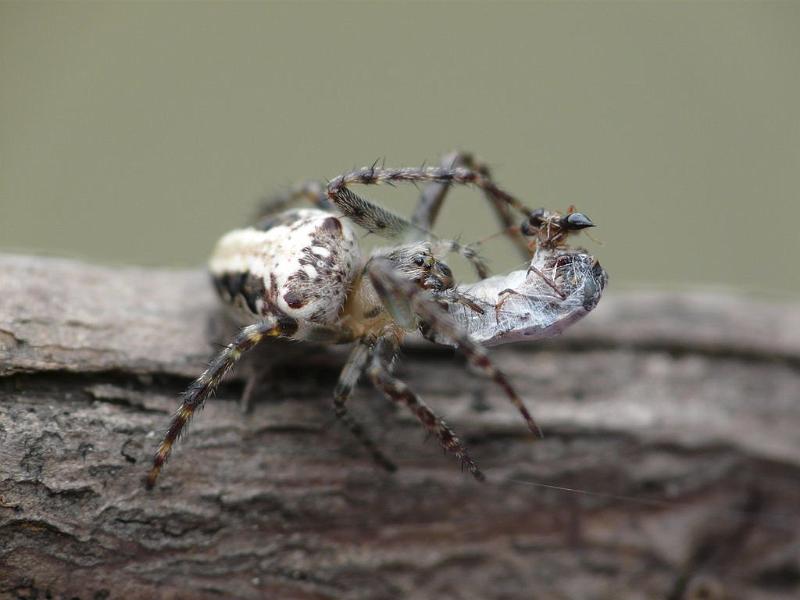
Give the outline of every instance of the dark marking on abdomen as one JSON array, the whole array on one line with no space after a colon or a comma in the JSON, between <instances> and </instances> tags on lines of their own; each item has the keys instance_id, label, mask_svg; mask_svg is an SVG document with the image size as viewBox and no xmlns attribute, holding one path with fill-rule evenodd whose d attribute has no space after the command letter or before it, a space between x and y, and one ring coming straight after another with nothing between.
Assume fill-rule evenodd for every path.
<instances>
[{"instance_id":1,"label":"dark marking on abdomen","mask_svg":"<svg viewBox=\"0 0 800 600\"><path fill-rule=\"evenodd\" d=\"M321 225L321 229L331 235L338 237L342 237L343 228L341 223L339 219L335 217L328 217L324 219Z\"/></svg>"},{"instance_id":2,"label":"dark marking on abdomen","mask_svg":"<svg viewBox=\"0 0 800 600\"><path fill-rule=\"evenodd\" d=\"M289 307L294 309L298 309L303 307L306 303L306 299L300 294L293 291L288 291L284 296L284 300Z\"/></svg>"},{"instance_id":3,"label":"dark marking on abdomen","mask_svg":"<svg viewBox=\"0 0 800 600\"><path fill-rule=\"evenodd\" d=\"M259 315L258 299L262 301L262 307L267 305L266 291L262 278L254 276L247 272L237 272L235 273L224 273L218 276L212 277L215 288L220 297L226 302L233 303L239 295L243 298L249 310L254 314Z\"/></svg>"}]
</instances>

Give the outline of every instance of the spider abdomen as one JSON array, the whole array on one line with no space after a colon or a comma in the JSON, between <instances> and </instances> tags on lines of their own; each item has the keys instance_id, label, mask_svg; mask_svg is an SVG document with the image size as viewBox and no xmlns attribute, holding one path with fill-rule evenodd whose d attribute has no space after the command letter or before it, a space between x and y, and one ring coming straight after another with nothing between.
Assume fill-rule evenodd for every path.
<instances>
[{"instance_id":1,"label":"spider abdomen","mask_svg":"<svg viewBox=\"0 0 800 600\"><path fill-rule=\"evenodd\" d=\"M361 263L360 251L356 235L348 223L329 213L314 209L300 209L283 212L253 227L231 231L219 240L210 259L210 270L219 296L233 308L234 316L242 323L251 323L277 309L282 313L299 321L309 321L316 324L332 324L337 320Z\"/></svg>"}]
</instances>

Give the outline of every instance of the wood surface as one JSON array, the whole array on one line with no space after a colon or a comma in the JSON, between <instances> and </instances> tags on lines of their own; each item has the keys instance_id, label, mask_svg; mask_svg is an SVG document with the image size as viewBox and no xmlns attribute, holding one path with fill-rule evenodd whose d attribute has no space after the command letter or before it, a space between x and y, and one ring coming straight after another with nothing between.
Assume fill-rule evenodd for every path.
<instances>
[{"instance_id":1,"label":"wood surface","mask_svg":"<svg viewBox=\"0 0 800 600\"><path fill-rule=\"evenodd\" d=\"M189 428L153 492L146 492L141 481L180 393L227 335L206 275L200 271L102 267L69 260L0 255L0 598L70 598L511 599L800 598L800 307L717 292L614 291L614 285L594 313L560 339L493 349L490 356L508 373L546 433L537 443L498 389L477 377L453 351L421 342L409 343L397 371L462 437L489 478L484 485L473 480L423 434L415 420L362 383L350 406L401 469L393 475L380 471L334 417L330 397L347 348L320 348L288 342L263 345L226 383ZM265 375L253 413L242 414L238 402L247 372ZM561 492L538 484L578 488L586 493Z\"/></svg>"}]
</instances>

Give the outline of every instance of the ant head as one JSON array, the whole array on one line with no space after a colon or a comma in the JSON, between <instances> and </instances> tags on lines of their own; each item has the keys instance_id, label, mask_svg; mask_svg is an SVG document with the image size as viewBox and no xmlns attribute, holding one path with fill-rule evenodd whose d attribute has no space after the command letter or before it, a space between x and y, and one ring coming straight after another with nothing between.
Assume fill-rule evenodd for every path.
<instances>
[{"instance_id":1,"label":"ant head","mask_svg":"<svg viewBox=\"0 0 800 600\"><path fill-rule=\"evenodd\" d=\"M530 212L527 219L520 227L520 231L523 235L537 238L538 243L546 245L565 245L567 235L587 228L594 227L594 223L584 214L576 211L571 206L567 213L563 216L557 212L551 212L541 208Z\"/></svg>"},{"instance_id":2,"label":"ant head","mask_svg":"<svg viewBox=\"0 0 800 600\"><path fill-rule=\"evenodd\" d=\"M540 229L546 222L548 218L546 211L542 208L538 208L529 213L527 221L523 222L520 228L523 235L530 236L536 235Z\"/></svg>"}]
</instances>

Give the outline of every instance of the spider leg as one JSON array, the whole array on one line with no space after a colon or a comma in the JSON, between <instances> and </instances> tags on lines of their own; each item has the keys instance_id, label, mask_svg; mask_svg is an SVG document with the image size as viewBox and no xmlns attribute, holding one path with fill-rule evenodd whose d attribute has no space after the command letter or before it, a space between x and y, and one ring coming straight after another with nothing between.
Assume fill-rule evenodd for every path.
<instances>
[{"instance_id":1,"label":"spider leg","mask_svg":"<svg viewBox=\"0 0 800 600\"><path fill-rule=\"evenodd\" d=\"M452 183L448 182L433 182L424 188L410 222L424 229L432 229ZM497 187L493 185L483 189L483 194L486 200L493 209L505 235L510 239L525 260L529 260L532 255L527 242L512 218L508 203L492 192ZM466 168L481 174L487 181L492 182L491 171L487 165L477 160L473 154L461 151L457 151L446 155L442 158L440 166L444 169Z\"/></svg>"},{"instance_id":2,"label":"spider leg","mask_svg":"<svg viewBox=\"0 0 800 600\"><path fill-rule=\"evenodd\" d=\"M412 281L396 274L390 261L382 258L373 258L366 267L373 286L381 300L394 317L396 311L399 317L409 310L420 318L428 332L434 332L452 341L469 362L488 378L492 380L503 389L506 395L523 417L529 429L538 437L542 437L541 431L522 400L516 392L505 375L493 365L484 348L476 342L456 323L445 309L429 294Z\"/></svg>"},{"instance_id":3,"label":"spider leg","mask_svg":"<svg viewBox=\"0 0 800 600\"><path fill-rule=\"evenodd\" d=\"M352 183L393 183L392 179L380 179L378 175L382 174L417 171L427 173L428 169L419 170L409 169L385 169L374 165L333 179L328 185L327 197L342 213L346 217L369 232L387 239L398 239L407 241L432 240L444 252L453 252L462 256L471 264L481 279L487 278L489 272L483 259L474 248L461 244L454 240L442 240L428 230L358 195L346 186ZM401 179L396 180L414 182L415 179ZM369 173L377 174L373 182Z\"/></svg>"},{"instance_id":4,"label":"spider leg","mask_svg":"<svg viewBox=\"0 0 800 600\"><path fill-rule=\"evenodd\" d=\"M426 229L433 229L440 210L450 188L450 184L443 182L433 182L424 187L421 194L417 205L412 215L411 222L420 227ZM448 169L467 166L461 153L457 152L453 152L443 156L440 162L440 167Z\"/></svg>"},{"instance_id":5,"label":"spider leg","mask_svg":"<svg viewBox=\"0 0 800 600\"><path fill-rule=\"evenodd\" d=\"M463 167L448 168L442 167L408 168L387 168L372 166L346 173L331 180L327 187L327 197L343 211L355 208L365 201L351 192L347 194L343 193L350 184L361 184L366 185L427 182L466 185L474 185L527 217L532 211L512 195L499 187L493 180L476 170Z\"/></svg>"},{"instance_id":6,"label":"spider leg","mask_svg":"<svg viewBox=\"0 0 800 600\"><path fill-rule=\"evenodd\" d=\"M512 195L501 188L487 175L475 169L464 167L383 168L371 166L346 173L331 180L327 187L327 195L330 201L346 213L350 211L355 212L357 219L359 211L367 201L353 193L347 186L354 184L375 185L384 183L390 185L402 182L416 183L420 182L437 183L451 185L474 185L495 200L519 212L527 218L533 211Z\"/></svg>"},{"instance_id":7,"label":"spider leg","mask_svg":"<svg viewBox=\"0 0 800 600\"><path fill-rule=\"evenodd\" d=\"M355 346L351 352L343 369L334 392L334 408L336 417L344 424L369 452L375 461L386 470L392 472L396 470L396 465L386 457L362 426L347 410L346 403L351 396L354 388L369 362L371 355L370 340L362 339Z\"/></svg>"},{"instance_id":8,"label":"spider leg","mask_svg":"<svg viewBox=\"0 0 800 600\"><path fill-rule=\"evenodd\" d=\"M396 339L392 336L384 336L377 340L371 363L368 370L368 375L376 388L383 392L385 396L394 402L407 406L429 433L436 435L445 451L452 453L459 459L463 468L467 469L478 481L482 481L486 478L472 459L459 439L444 421L439 417L403 382L391 374L390 367L398 348Z\"/></svg>"},{"instance_id":9,"label":"spider leg","mask_svg":"<svg viewBox=\"0 0 800 600\"><path fill-rule=\"evenodd\" d=\"M263 382L263 373L259 372L260 373L252 373L246 380L245 386L239 402L241 413L248 414L252 412L254 399L259 389Z\"/></svg>"},{"instance_id":10,"label":"spider leg","mask_svg":"<svg viewBox=\"0 0 800 600\"><path fill-rule=\"evenodd\" d=\"M256 213L254 222L259 223L263 220L267 219L284 210L293 204L297 202L305 200L311 203L318 208L324 210L330 210L334 207L327 199L324 185L317 181L309 180L295 185L281 192L262 201Z\"/></svg>"},{"instance_id":11,"label":"spider leg","mask_svg":"<svg viewBox=\"0 0 800 600\"><path fill-rule=\"evenodd\" d=\"M488 266L483 258L475 248L471 245L464 245L455 240L447 239L441 239L434 242L437 247L438 253L454 253L460 255L472 265L480 279L484 279L488 277L490 273Z\"/></svg>"},{"instance_id":12,"label":"spider leg","mask_svg":"<svg viewBox=\"0 0 800 600\"><path fill-rule=\"evenodd\" d=\"M169 456L175 442L180 436L184 428L195 412L202 407L205 400L216 388L222 379L246 351L250 350L266 337L290 337L298 330L296 321L284 315L267 316L264 321L243 328L231 342L215 356L207 368L188 388L183 394L181 404L173 417L168 430L158 448L146 481L147 489L152 488Z\"/></svg>"}]
</instances>

